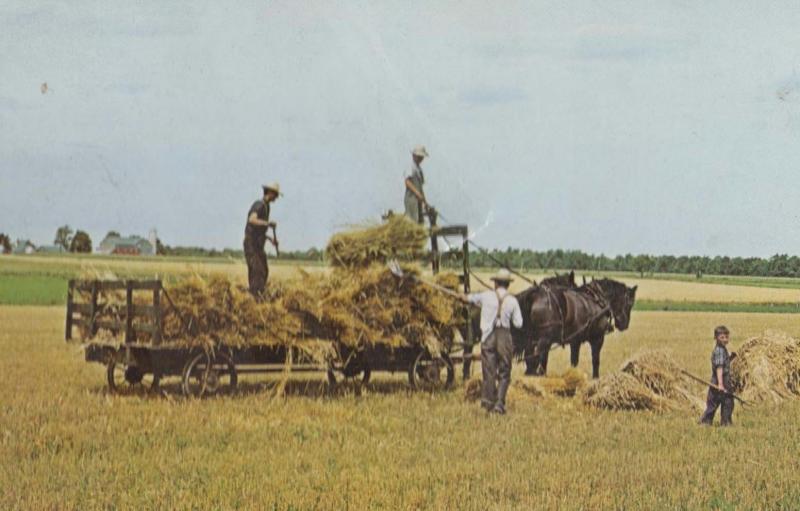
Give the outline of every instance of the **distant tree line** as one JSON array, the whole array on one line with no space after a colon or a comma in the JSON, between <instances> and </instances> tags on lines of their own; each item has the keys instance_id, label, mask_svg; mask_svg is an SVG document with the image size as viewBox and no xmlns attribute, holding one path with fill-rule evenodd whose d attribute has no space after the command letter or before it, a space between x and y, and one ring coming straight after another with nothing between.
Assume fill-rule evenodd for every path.
<instances>
[{"instance_id":1,"label":"distant tree line","mask_svg":"<svg viewBox=\"0 0 800 511\"><path fill-rule=\"evenodd\" d=\"M504 250L493 249L487 253L472 249L469 263L474 267L499 268L498 260L518 270L541 270L572 269L585 271L606 272L621 271L636 272L641 275L657 273L693 274L699 277L705 274L737 276L800 277L800 257L786 254L776 254L769 258L714 256L686 256L630 254L612 256L589 254L579 250L560 250L536 251L509 247ZM174 246L165 245L157 239L157 254L171 256L243 258L242 250L228 248L220 250L197 247ZM91 252L92 242L88 234L80 230L74 232L67 224L57 229L54 243L71 252ZM324 252L320 249L313 247L307 250L281 251L280 260L323 262ZM454 268L461 266L459 254L444 252L442 258L443 266ZM0 252L11 252L11 237L0 232Z\"/></svg>"},{"instance_id":2,"label":"distant tree line","mask_svg":"<svg viewBox=\"0 0 800 511\"><path fill-rule=\"evenodd\" d=\"M495 267L499 266L492 258L502 261L512 267L525 270L534 269L550 270L555 269L570 269L601 272L606 271L627 271L636 272L641 275L656 273L670 273L693 274L699 277L705 274L740 276L800 277L800 257L783 254L777 254L767 259L754 257L702 256L674 256L668 255L656 256L643 254L637 255L628 254L611 257L600 255L588 254L578 250L559 250L537 251L508 248L504 250L492 250L488 254L478 251L472 252L470 256L471 266Z\"/></svg>"}]
</instances>

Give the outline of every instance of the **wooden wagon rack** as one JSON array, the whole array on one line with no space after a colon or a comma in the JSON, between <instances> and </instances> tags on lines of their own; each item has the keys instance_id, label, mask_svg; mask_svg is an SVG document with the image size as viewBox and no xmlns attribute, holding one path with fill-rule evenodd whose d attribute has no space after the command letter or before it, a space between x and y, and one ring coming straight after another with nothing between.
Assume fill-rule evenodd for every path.
<instances>
[{"instance_id":1,"label":"wooden wagon rack","mask_svg":"<svg viewBox=\"0 0 800 511\"><path fill-rule=\"evenodd\" d=\"M336 357L326 364L308 363L301 349L280 344L236 346L221 342L214 346L199 346L186 341L193 337L191 321L184 322L186 340L172 341L163 339L163 323L165 310L180 315L159 280L70 280L68 284L65 339L73 341L75 328L79 327L85 351L85 361L106 364L108 388L114 393L137 388L150 391L158 389L163 377L181 376L181 391L190 397L229 392L236 388L239 374L285 372L288 364L290 372L326 372L329 383L334 385L347 378L368 382L372 371L407 372L412 387L431 389L449 387L453 382L453 367L446 353L431 356L425 348L418 346L394 348L373 344L357 351L335 342ZM104 300L105 292L126 293L124 302ZM112 307L114 319L106 319L101 316Z\"/></svg>"}]
</instances>

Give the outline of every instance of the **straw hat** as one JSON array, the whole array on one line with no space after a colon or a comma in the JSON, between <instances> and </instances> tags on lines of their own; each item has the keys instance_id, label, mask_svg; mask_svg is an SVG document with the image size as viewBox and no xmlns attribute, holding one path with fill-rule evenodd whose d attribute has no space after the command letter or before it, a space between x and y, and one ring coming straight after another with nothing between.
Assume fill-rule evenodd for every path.
<instances>
[{"instance_id":1,"label":"straw hat","mask_svg":"<svg viewBox=\"0 0 800 511\"><path fill-rule=\"evenodd\" d=\"M412 150L412 154L416 156L423 157L429 157L429 155L424 146L420 145L418 146L417 146Z\"/></svg>"},{"instance_id":2,"label":"straw hat","mask_svg":"<svg viewBox=\"0 0 800 511\"><path fill-rule=\"evenodd\" d=\"M507 269L503 268L498 270L495 276L491 277L491 280L509 283L513 281L511 274Z\"/></svg>"},{"instance_id":3,"label":"straw hat","mask_svg":"<svg viewBox=\"0 0 800 511\"><path fill-rule=\"evenodd\" d=\"M276 195L280 196L284 195L280 192L280 186L276 181L275 183L262 185L264 192L268 191L272 191L276 193Z\"/></svg>"}]
</instances>

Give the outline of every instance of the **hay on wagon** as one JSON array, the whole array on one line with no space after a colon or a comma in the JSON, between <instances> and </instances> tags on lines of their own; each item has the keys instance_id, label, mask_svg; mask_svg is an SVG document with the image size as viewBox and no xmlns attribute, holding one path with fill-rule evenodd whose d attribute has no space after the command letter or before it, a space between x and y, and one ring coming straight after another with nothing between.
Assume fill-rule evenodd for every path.
<instances>
[{"instance_id":1,"label":"hay on wagon","mask_svg":"<svg viewBox=\"0 0 800 511\"><path fill-rule=\"evenodd\" d=\"M326 258L329 264L335 267L353 268L362 268L367 267L377 262L384 262L394 258L407 259L420 256L423 252L429 234L424 227L410 220L403 215L393 215L381 224L357 226L349 230L337 233L330 239L325 250Z\"/></svg>"},{"instance_id":2,"label":"hay on wagon","mask_svg":"<svg viewBox=\"0 0 800 511\"><path fill-rule=\"evenodd\" d=\"M464 324L463 305L439 292L421 284L413 278L419 276L419 269L409 264L403 266L406 277L398 279L383 264L388 257L414 255L424 244L424 229L403 217L392 217L382 225L339 233L332 238L327 251L332 260L341 264L330 271L313 275L300 269L295 279L270 283L268 300L256 300L242 287L225 275L193 276L165 287L165 299L161 303L163 320L162 341L188 345L225 343L234 346L259 345L284 345L314 347L316 343L336 343L350 347L361 347L371 344L382 344L394 347L423 344L433 352L444 349L453 340L455 329ZM125 292L102 295L96 319L123 320L125 312ZM459 278L451 272L437 276L438 283L454 290L459 286ZM136 342L149 343L149 335L141 334Z\"/></svg>"}]
</instances>

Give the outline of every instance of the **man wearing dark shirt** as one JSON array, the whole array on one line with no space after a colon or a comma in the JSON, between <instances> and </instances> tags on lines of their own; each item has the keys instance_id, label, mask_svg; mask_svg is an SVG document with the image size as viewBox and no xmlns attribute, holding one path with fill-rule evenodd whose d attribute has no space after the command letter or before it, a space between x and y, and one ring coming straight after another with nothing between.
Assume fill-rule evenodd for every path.
<instances>
[{"instance_id":1,"label":"man wearing dark shirt","mask_svg":"<svg viewBox=\"0 0 800 511\"><path fill-rule=\"evenodd\" d=\"M715 329L714 333L716 344L711 357L712 372L711 381L711 386L708 391L706 410L700 420L701 424L711 425L717 408L721 407L721 425L728 426L732 424L732 414L734 406L734 399L731 394L732 388L730 377L730 363L731 357L728 352L727 348L730 332L725 326L720 326Z\"/></svg>"},{"instance_id":2,"label":"man wearing dark shirt","mask_svg":"<svg viewBox=\"0 0 800 511\"><path fill-rule=\"evenodd\" d=\"M269 220L270 212L270 204L275 201L280 194L279 184L275 183L270 185L263 185L263 199L255 202L250 208L245 229L244 251L248 269L248 280L250 293L257 297L261 297L265 290L269 272L267 258L264 246L268 238L273 245L277 246L277 240L267 235L267 229L276 227L276 223Z\"/></svg>"}]
</instances>

